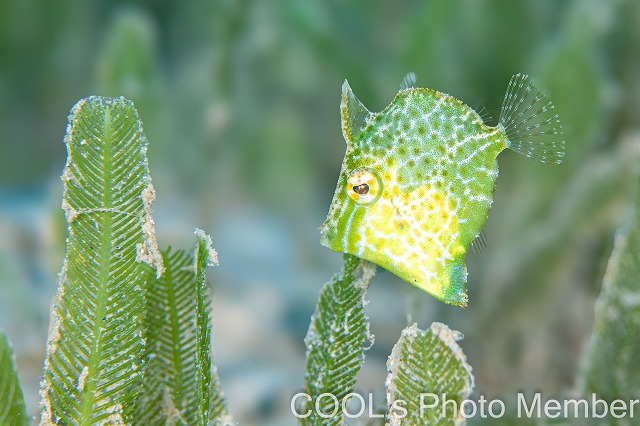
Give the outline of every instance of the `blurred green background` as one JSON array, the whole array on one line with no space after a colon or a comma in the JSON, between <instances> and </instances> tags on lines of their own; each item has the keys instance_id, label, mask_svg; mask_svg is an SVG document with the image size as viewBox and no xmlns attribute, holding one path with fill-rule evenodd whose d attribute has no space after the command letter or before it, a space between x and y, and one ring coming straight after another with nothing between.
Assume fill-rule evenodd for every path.
<instances>
[{"instance_id":1,"label":"blurred green background","mask_svg":"<svg viewBox=\"0 0 640 426\"><path fill-rule=\"evenodd\" d=\"M392 99L406 71L415 71L419 85L447 92L476 108L485 104L495 118L511 74L526 72L547 89L558 110L566 130L567 152L563 166L542 165L510 152L501 155L496 195L487 226L488 246L482 254L468 254L470 304L466 310L448 306L379 269L368 296L368 310L376 340L359 377L358 392L373 392L375 402L384 405L385 360L408 321L417 321L423 329L436 319L467 335L462 344L476 375L476 394L511 399L517 390L563 395L574 387L583 347L592 327L593 309L616 228L626 217L632 202L640 157L640 2L632 0L425 1L251 0L194 1L0 0L0 323L14 343L19 371L31 413L37 412L37 388L43 362L50 303L64 251L65 227L60 206L65 149L62 141L69 109L79 99L89 95L124 96L134 101L150 141L149 160L157 196L154 212L161 246L190 247L196 225L211 233L222 265L209 272L214 286L214 355L232 412L241 424L295 424L289 410L290 397L301 389L304 370L304 336L321 286L341 266L341 255L320 247L318 229L329 207L344 152L338 110L342 80L347 78L356 94L371 111L381 111Z\"/></svg>"}]
</instances>

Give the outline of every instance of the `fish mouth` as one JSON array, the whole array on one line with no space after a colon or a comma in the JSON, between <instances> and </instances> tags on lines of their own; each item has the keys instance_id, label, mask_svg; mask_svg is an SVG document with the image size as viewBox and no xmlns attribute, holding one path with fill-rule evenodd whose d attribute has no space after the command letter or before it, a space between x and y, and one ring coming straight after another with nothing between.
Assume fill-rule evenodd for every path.
<instances>
[{"instance_id":1,"label":"fish mouth","mask_svg":"<svg viewBox=\"0 0 640 426\"><path fill-rule=\"evenodd\" d=\"M326 221L317 229L319 230L321 235L320 242L322 246L328 247L328 242L329 244L328 237L328 226L326 222Z\"/></svg>"},{"instance_id":2,"label":"fish mouth","mask_svg":"<svg viewBox=\"0 0 640 426\"><path fill-rule=\"evenodd\" d=\"M341 253L342 252L346 252L345 247L343 247L342 241L337 230L335 226L331 224L324 223L319 229L321 233L320 244L325 247L333 251Z\"/></svg>"}]
</instances>

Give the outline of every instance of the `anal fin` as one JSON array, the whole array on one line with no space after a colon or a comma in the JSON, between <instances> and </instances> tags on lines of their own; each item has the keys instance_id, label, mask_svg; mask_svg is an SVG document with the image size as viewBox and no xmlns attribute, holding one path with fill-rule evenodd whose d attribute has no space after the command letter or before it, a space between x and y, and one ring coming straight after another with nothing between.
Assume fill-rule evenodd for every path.
<instances>
[{"instance_id":1,"label":"anal fin","mask_svg":"<svg viewBox=\"0 0 640 426\"><path fill-rule=\"evenodd\" d=\"M474 254L478 254L484 251L486 247L487 242L487 238L485 228L483 227L476 237L472 241L470 245L470 249Z\"/></svg>"}]
</instances>

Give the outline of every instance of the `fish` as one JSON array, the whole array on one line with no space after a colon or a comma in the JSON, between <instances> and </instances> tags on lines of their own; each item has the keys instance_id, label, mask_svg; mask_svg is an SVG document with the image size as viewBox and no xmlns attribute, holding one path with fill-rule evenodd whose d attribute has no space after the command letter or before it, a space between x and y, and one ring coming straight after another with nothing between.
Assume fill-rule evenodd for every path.
<instances>
[{"instance_id":1,"label":"fish","mask_svg":"<svg viewBox=\"0 0 640 426\"><path fill-rule=\"evenodd\" d=\"M497 125L491 126L472 108L452 96L432 89L416 87L415 74L409 73L403 80L399 91L391 103L381 112L371 113L354 94L346 79L343 84L340 111L342 132L347 146L335 192L325 222L320 226L321 244L337 252L348 253L378 265L443 302L462 307L467 307L467 271L465 259L468 248L484 246L484 227L492 204L498 173L497 156L507 148L543 163L561 164L565 153L565 142L561 123L553 102L524 74L515 74L508 84Z\"/></svg>"}]
</instances>

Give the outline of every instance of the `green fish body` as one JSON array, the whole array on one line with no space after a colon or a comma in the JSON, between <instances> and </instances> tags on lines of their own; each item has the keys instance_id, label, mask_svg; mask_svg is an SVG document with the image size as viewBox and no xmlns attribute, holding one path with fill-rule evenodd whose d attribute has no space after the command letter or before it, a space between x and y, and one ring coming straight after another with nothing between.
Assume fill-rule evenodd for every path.
<instances>
[{"instance_id":1,"label":"green fish body","mask_svg":"<svg viewBox=\"0 0 640 426\"><path fill-rule=\"evenodd\" d=\"M379 113L371 113L357 99L346 81L343 86L341 109L342 128L347 147L335 194L326 220L320 228L322 244L335 251L349 253L379 265L444 302L460 306L467 305L465 255L472 242L480 235L491 207L498 171L497 155L507 147L543 162L561 163L564 152L561 126L552 104L530 82L527 76L515 75L510 82L497 127L488 126L473 109L453 97L431 89L413 87L413 75L409 73L392 103Z\"/></svg>"}]
</instances>

